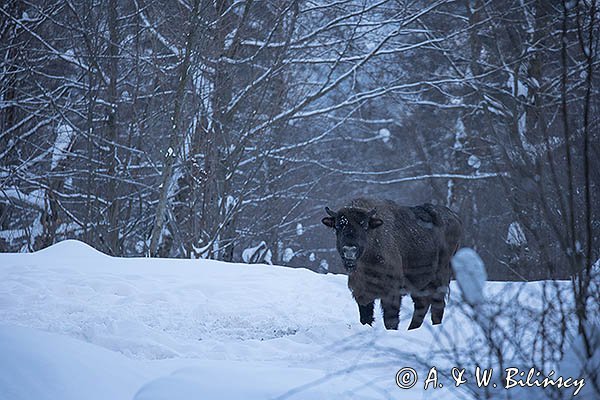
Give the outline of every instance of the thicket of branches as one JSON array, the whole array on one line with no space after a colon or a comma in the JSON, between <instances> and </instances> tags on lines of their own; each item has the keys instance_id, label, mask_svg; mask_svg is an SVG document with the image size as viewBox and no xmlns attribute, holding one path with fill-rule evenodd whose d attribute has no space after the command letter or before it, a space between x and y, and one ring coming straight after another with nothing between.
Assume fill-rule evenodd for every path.
<instances>
[{"instance_id":1,"label":"thicket of branches","mask_svg":"<svg viewBox=\"0 0 600 400\"><path fill-rule=\"evenodd\" d=\"M337 271L332 237L319 223L324 204L334 207L357 195L388 197L407 204L431 201L450 206L464 218L467 244L479 250L493 279L526 279L568 275L588 269L598 257L598 18L596 1L545 2L541 1L298 1L112 0L8 1L0 7L0 94L0 251L33 251L65 238L78 238L111 255L153 255L241 260L244 249L260 245L246 259Z\"/></svg>"},{"instance_id":2,"label":"thicket of branches","mask_svg":"<svg viewBox=\"0 0 600 400\"><path fill-rule=\"evenodd\" d=\"M0 251L34 251L66 238L78 238L109 254L122 256L145 255L273 263L339 272L332 234L320 224L324 206L336 207L356 196L378 196L409 204L431 201L449 206L463 217L466 235L463 244L477 250L485 262L489 279L522 280L571 277L571 283L545 282L534 296L515 289L508 302L492 299L477 306L461 300L453 304L480 329L456 342L456 353L438 355L463 367L478 364L484 353L491 366L504 367L506 353L525 365L541 368L579 365L598 394L595 355L598 350L599 224L599 18L597 0L547 2L541 0L335 1L77 0L33 1L7 0L0 9ZM489 398L495 395L472 387L470 397ZM387 357L402 354L385 347ZM578 358L564 361L570 351Z\"/></svg>"}]
</instances>

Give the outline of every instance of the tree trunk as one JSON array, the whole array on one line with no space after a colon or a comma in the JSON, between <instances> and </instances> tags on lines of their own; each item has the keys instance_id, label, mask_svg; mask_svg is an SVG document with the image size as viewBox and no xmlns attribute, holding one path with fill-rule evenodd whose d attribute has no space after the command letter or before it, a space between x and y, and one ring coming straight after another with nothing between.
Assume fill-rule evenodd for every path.
<instances>
[{"instance_id":1,"label":"tree trunk","mask_svg":"<svg viewBox=\"0 0 600 400\"><path fill-rule=\"evenodd\" d=\"M181 115L181 110L188 78L191 61L191 54L195 44L197 28L198 26L197 19L199 11L199 0L195 0L190 17L189 26L189 30L187 36L184 57L174 100L174 105L172 117L172 128L169 142L169 146L165 153L165 159L161 178L160 195L156 210L154 223L150 238L149 256L156 256L159 241L164 225L168 199L172 182L174 167L183 134L180 130L182 126Z\"/></svg>"},{"instance_id":2,"label":"tree trunk","mask_svg":"<svg viewBox=\"0 0 600 400\"><path fill-rule=\"evenodd\" d=\"M110 106L107 125L107 143L108 150L105 155L108 167L108 180L106 188L108 207L107 223L105 233L105 244L110 255L120 255L119 235L120 231L119 226L119 211L118 186L116 174L117 162L117 150L115 144L118 138L118 94L117 90L118 72L119 43L118 30L117 0L109 0L108 9L108 19L109 41L108 45L109 67L109 81L107 93Z\"/></svg>"}]
</instances>

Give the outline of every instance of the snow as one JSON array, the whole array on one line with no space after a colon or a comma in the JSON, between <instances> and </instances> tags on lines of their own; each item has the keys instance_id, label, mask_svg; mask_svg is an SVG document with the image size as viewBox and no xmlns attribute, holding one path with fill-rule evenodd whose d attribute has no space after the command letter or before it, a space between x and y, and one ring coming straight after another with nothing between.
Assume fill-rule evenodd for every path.
<instances>
[{"instance_id":1,"label":"snow","mask_svg":"<svg viewBox=\"0 0 600 400\"><path fill-rule=\"evenodd\" d=\"M526 237L523 230L521 226L518 222L514 221L509 226L506 241L507 244L517 246L521 246L527 243Z\"/></svg>"},{"instance_id":2,"label":"snow","mask_svg":"<svg viewBox=\"0 0 600 400\"><path fill-rule=\"evenodd\" d=\"M291 261L295 254L295 252L290 248L286 248L284 251L282 258L282 261L286 263L287 263Z\"/></svg>"},{"instance_id":3,"label":"snow","mask_svg":"<svg viewBox=\"0 0 600 400\"><path fill-rule=\"evenodd\" d=\"M455 130L454 135L455 141L452 147L456 150L462 150L463 148L463 140L467 137L464 124L461 118L458 118L455 124Z\"/></svg>"},{"instance_id":4,"label":"snow","mask_svg":"<svg viewBox=\"0 0 600 400\"><path fill-rule=\"evenodd\" d=\"M478 169L481 167L481 161L478 157L474 155L470 155L468 159L468 165L477 170Z\"/></svg>"},{"instance_id":5,"label":"snow","mask_svg":"<svg viewBox=\"0 0 600 400\"><path fill-rule=\"evenodd\" d=\"M272 265L272 253L270 249L269 248L266 252L265 254L264 252L263 259L264 263L271 265Z\"/></svg>"},{"instance_id":6,"label":"snow","mask_svg":"<svg viewBox=\"0 0 600 400\"><path fill-rule=\"evenodd\" d=\"M591 357L588 357L585 343L582 337L579 336L572 339L570 345L570 349L566 352L566 356L561 361L557 369L563 374L578 374L582 370L587 371L591 374L600 370L600 319L596 316L594 320L585 325L585 329L590 348L594 349Z\"/></svg>"},{"instance_id":7,"label":"snow","mask_svg":"<svg viewBox=\"0 0 600 400\"><path fill-rule=\"evenodd\" d=\"M71 126L64 124L60 124L56 130L56 136L55 143L53 149L51 164L51 169L55 169L58 165L60 161L64 159L71 144L74 134L73 128Z\"/></svg>"},{"instance_id":8,"label":"snow","mask_svg":"<svg viewBox=\"0 0 600 400\"><path fill-rule=\"evenodd\" d=\"M262 249L266 246L266 244L263 240L259 245L252 247L247 248L242 251L242 260L246 263L251 263L252 259L257 252Z\"/></svg>"},{"instance_id":9,"label":"snow","mask_svg":"<svg viewBox=\"0 0 600 400\"><path fill-rule=\"evenodd\" d=\"M461 290L463 298L467 300L470 304L477 304L483 302L484 297L483 294L485 285L487 280L487 276L484 264L477 252L470 248L461 248L454 256L452 260L452 265L457 282Z\"/></svg>"},{"instance_id":10,"label":"snow","mask_svg":"<svg viewBox=\"0 0 600 400\"><path fill-rule=\"evenodd\" d=\"M0 352L2 356L0 363L0 398L14 400L27 399L46 400L84 398L88 400L100 399L132 398L141 384L154 376L146 371L136 371L136 362L119 353L62 335L54 334L24 327L0 325Z\"/></svg>"},{"instance_id":11,"label":"snow","mask_svg":"<svg viewBox=\"0 0 600 400\"><path fill-rule=\"evenodd\" d=\"M226 35L224 42L224 53L227 52L233 43L233 39L234 39L237 33L237 28L234 28L233 30Z\"/></svg>"},{"instance_id":12,"label":"snow","mask_svg":"<svg viewBox=\"0 0 600 400\"><path fill-rule=\"evenodd\" d=\"M136 395L134 400L156 400L183 399L196 400L200 392L206 399L265 399L276 398L282 395L291 399L320 399L347 395L346 390L329 390L333 383L340 388L350 383L356 386L360 383L340 377L325 385L312 385L322 377L322 373L317 370L306 368L277 367L258 364L252 365L251 370L245 362L222 362L201 363L197 366L177 370L171 375L159 378L143 386ZM306 390L301 391L299 395L294 395L293 388L307 386Z\"/></svg>"},{"instance_id":13,"label":"snow","mask_svg":"<svg viewBox=\"0 0 600 400\"><path fill-rule=\"evenodd\" d=\"M520 80L517 80L517 86L515 95L518 96L522 96L527 97L528 95L528 88L526 84ZM511 72L509 72L509 76L506 83L512 92L515 92L514 80L514 75L511 70Z\"/></svg>"},{"instance_id":14,"label":"snow","mask_svg":"<svg viewBox=\"0 0 600 400\"><path fill-rule=\"evenodd\" d=\"M322 259L320 262L320 266L321 270L325 272L329 271L329 265L326 259Z\"/></svg>"},{"instance_id":15,"label":"snow","mask_svg":"<svg viewBox=\"0 0 600 400\"><path fill-rule=\"evenodd\" d=\"M383 128L379 130L378 137L381 138L384 143L388 143L390 139L391 135L390 131L388 129L384 128Z\"/></svg>"},{"instance_id":16,"label":"snow","mask_svg":"<svg viewBox=\"0 0 600 400\"><path fill-rule=\"evenodd\" d=\"M11 200L17 202L23 202L28 204L31 208L38 209L43 209L45 206L45 201L46 191L42 189L37 189L30 192L26 193L15 187L11 187L7 188L2 188L2 195Z\"/></svg>"},{"instance_id":17,"label":"snow","mask_svg":"<svg viewBox=\"0 0 600 400\"><path fill-rule=\"evenodd\" d=\"M569 0L564 3L564 6L566 10L571 10L575 8L577 6L578 2L577 0Z\"/></svg>"},{"instance_id":18,"label":"snow","mask_svg":"<svg viewBox=\"0 0 600 400\"><path fill-rule=\"evenodd\" d=\"M297 223L296 228L296 232L297 236L299 236L303 235L304 231L304 228L302 224L301 223Z\"/></svg>"},{"instance_id":19,"label":"snow","mask_svg":"<svg viewBox=\"0 0 600 400\"><path fill-rule=\"evenodd\" d=\"M257 263L262 261L268 264L272 264L272 253L265 242L262 241L256 246L244 249L242 253L242 259L246 264L253 263Z\"/></svg>"},{"instance_id":20,"label":"snow","mask_svg":"<svg viewBox=\"0 0 600 400\"><path fill-rule=\"evenodd\" d=\"M228 195L226 199L226 203L225 208L226 208L226 212L230 212L238 203L238 201L234 196Z\"/></svg>"},{"instance_id":21,"label":"snow","mask_svg":"<svg viewBox=\"0 0 600 400\"><path fill-rule=\"evenodd\" d=\"M399 331L385 331L378 311L373 328L359 324L357 308L348 290L346 276L266 265L225 263L211 260L120 258L107 256L78 241L64 241L41 251L27 254L0 254L0 399L30 399L116 399L154 400L163 399L256 399L279 398L291 399L470 398L469 390L456 389L447 379L443 389L423 391L422 382L409 390L400 390L395 383L395 374L401 367L412 366L418 370L420 379L427 375L423 364L449 370L451 349L459 354L479 345L478 329L469 315L462 312L457 288L452 282L451 295L443 324L433 327L428 319L422 328L406 332L412 314L411 301L403 301ZM509 299L514 304L536 305L540 300L541 283L483 283L475 278L481 289L480 299ZM468 266L478 265L472 251L461 250L453 262ZM534 314L524 313L524 319L516 324L528 327ZM590 398L588 384L577 398ZM461 288L465 288L459 267L457 274ZM501 396L506 397L505 389L498 389Z\"/></svg>"}]
</instances>

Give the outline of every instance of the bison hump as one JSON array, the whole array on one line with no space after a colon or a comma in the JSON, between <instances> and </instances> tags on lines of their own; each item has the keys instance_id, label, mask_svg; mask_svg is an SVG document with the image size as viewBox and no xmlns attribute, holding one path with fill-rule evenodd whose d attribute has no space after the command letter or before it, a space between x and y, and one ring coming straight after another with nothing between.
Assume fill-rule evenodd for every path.
<instances>
[{"instance_id":1,"label":"bison hump","mask_svg":"<svg viewBox=\"0 0 600 400\"><path fill-rule=\"evenodd\" d=\"M424 203L426 204L411 207L411 209L417 218L422 221L426 223L432 224L436 226L442 226L443 222L438 213L433 205L429 203Z\"/></svg>"}]
</instances>

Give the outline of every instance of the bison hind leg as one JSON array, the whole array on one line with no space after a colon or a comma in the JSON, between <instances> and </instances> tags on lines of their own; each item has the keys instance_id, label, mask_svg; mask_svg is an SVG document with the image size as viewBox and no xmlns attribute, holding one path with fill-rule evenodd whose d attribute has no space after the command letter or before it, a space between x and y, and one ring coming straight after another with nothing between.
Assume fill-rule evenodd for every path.
<instances>
[{"instance_id":1,"label":"bison hind leg","mask_svg":"<svg viewBox=\"0 0 600 400\"><path fill-rule=\"evenodd\" d=\"M432 303L431 312L431 320L433 325L437 325L442 323L444 312L444 305L438 306L434 306L434 303Z\"/></svg>"},{"instance_id":2,"label":"bison hind leg","mask_svg":"<svg viewBox=\"0 0 600 400\"><path fill-rule=\"evenodd\" d=\"M373 313L374 315L374 301L369 303L365 305L361 305L360 303L357 303L359 308L360 320L361 324L366 325L372 325L374 318Z\"/></svg>"},{"instance_id":3,"label":"bison hind leg","mask_svg":"<svg viewBox=\"0 0 600 400\"><path fill-rule=\"evenodd\" d=\"M422 324L431 304L431 299L427 296L422 296L410 295L414 303L414 310L411 322L408 328L408 330L419 328Z\"/></svg>"},{"instance_id":4,"label":"bison hind leg","mask_svg":"<svg viewBox=\"0 0 600 400\"><path fill-rule=\"evenodd\" d=\"M436 289L432 297L431 310L431 320L433 325L440 324L442 321L446 304L445 300L447 292L447 286L442 286Z\"/></svg>"}]
</instances>

